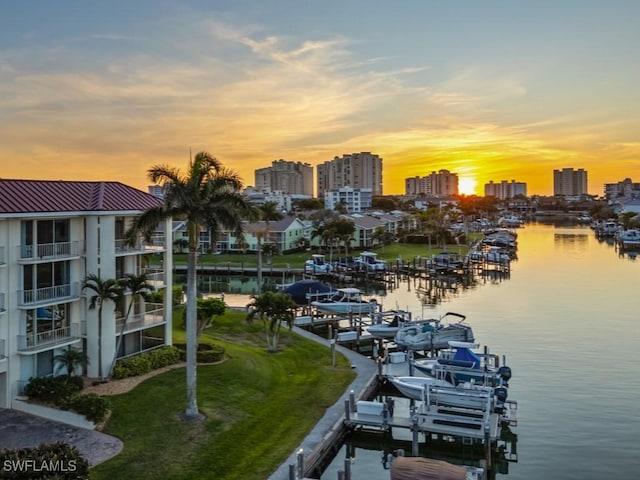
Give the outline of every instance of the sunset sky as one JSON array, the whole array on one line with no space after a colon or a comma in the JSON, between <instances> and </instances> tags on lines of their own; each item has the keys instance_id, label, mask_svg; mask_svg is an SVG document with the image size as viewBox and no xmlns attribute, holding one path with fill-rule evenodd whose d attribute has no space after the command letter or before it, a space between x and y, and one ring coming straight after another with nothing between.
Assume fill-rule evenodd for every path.
<instances>
[{"instance_id":1,"label":"sunset sky","mask_svg":"<svg viewBox=\"0 0 640 480\"><path fill-rule=\"evenodd\" d=\"M281 158L315 165L347 153L370 151L383 157L384 194L404 193L404 178L447 169L459 175L461 192L483 194L483 185L490 180L527 182L529 194L553 194L553 170L566 167L587 169L589 194L603 194L603 185L629 178L640 183L640 0L538 0L407 0L399 2L267 0L172 1L6 0L0 3L0 176L4 178L84 180L113 180L146 190L146 169L158 163L184 168L191 152L206 150L240 174L247 185L254 183L254 170Z\"/></svg>"}]
</instances>

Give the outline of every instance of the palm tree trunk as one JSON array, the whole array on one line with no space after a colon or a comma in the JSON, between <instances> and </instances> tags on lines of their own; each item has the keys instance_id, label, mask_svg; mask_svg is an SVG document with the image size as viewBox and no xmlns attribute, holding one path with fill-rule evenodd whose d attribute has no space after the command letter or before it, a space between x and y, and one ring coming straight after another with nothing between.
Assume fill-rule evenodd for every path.
<instances>
[{"instance_id":1,"label":"palm tree trunk","mask_svg":"<svg viewBox=\"0 0 640 480\"><path fill-rule=\"evenodd\" d=\"M98 311L98 350L97 348L98 356L98 377L102 380L104 377L102 369L102 331L103 327L102 314L103 308L101 301Z\"/></svg>"},{"instance_id":2,"label":"palm tree trunk","mask_svg":"<svg viewBox=\"0 0 640 480\"><path fill-rule=\"evenodd\" d=\"M258 232L257 237L257 247L258 251L257 264L257 294L261 294L262 284L262 234Z\"/></svg>"},{"instance_id":3,"label":"palm tree trunk","mask_svg":"<svg viewBox=\"0 0 640 480\"><path fill-rule=\"evenodd\" d=\"M118 353L123 340L124 333L128 319L129 319L132 308L134 302L134 298L132 295L131 301L127 309L127 312L125 317L117 340L114 354L110 368L108 374L108 378L112 377L116 362Z\"/></svg>"},{"instance_id":4,"label":"palm tree trunk","mask_svg":"<svg viewBox=\"0 0 640 480\"><path fill-rule=\"evenodd\" d=\"M187 394L187 407L185 413L186 418L197 418L199 414L197 403L197 367L196 362L197 340L197 321L196 317L197 309L197 294L196 290L197 284L197 258L198 242L199 238L197 225L189 224L189 249L187 261L187 283L186 328L186 372Z\"/></svg>"}]
</instances>

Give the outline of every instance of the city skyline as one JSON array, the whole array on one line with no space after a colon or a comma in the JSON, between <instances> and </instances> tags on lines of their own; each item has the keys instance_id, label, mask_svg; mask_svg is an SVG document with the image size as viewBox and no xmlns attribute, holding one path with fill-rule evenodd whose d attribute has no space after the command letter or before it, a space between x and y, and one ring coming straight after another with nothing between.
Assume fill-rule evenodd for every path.
<instances>
[{"instance_id":1,"label":"city skyline","mask_svg":"<svg viewBox=\"0 0 640 480\"><path fill-rule=\"evenodd\" d=\"M606 2L582 0L523 2L454 0L447 2L409 0L396 5L355 1L293 2L139 0L96 3L66 0L53 1L3 2L0 35L0 154L3 178L118 181L146 191L148 168L165 163L184 170L191 153L207 150L228 167L239 172L246 186L254 184L254 171L280 158L316 166L346 154L370 151L383 159L384 194L403 194L404 179L445 169L459 175L461 193L482 195L485 183L516 180L527 184L528 195L553 195L553 171L570 168L588 171L588 193L602 196L605 183L640 178L640 120L634 110L639 101L637 52L640 36L635 20L640 15L640 3L629 0Z\"/></svg>"}]
</instances>

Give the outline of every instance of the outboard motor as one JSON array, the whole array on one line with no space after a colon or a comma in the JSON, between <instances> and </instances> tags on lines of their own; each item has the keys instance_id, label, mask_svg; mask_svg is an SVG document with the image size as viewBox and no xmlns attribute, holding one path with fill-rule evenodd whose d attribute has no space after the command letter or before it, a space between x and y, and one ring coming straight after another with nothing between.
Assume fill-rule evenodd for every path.
<instances>
[{"instance_id":1,"label":"outboard motor","mask_svg":"<svg viewBox=\"0 0 640 480\"><path fill-rule=\"evenodd\" d=\"M494 394L498 402L504 403L507 399L507 388L503 387L496 387L494 390Z\"/></svg>"},{"instance_id":2,"label":"outboard motor","mask_svg":"<svg viewBox=\"0 0 640 480\"><path fill-rule=\"evenodd\" d=\"M501 366L498 370L498 375L502 378L504 382L508 382L512 376L512 372L510 367L506 366Z\"/></svg>"}]
</instances>

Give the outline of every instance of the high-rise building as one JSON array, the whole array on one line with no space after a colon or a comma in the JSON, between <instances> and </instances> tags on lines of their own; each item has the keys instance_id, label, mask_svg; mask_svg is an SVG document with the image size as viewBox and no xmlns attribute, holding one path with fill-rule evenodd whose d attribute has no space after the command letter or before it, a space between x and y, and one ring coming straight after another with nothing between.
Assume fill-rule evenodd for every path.
<instances>
[{"instance_id":1,"label":"high-rise building","mask_svg":"<svg viewBox=\"0 0 640 480\"><path fill-rule=\"evenodd\" d=\"M286 194L301 194L313 196L313 167L308 164L300 162L288 161L281 159L272 162L272 166L255 170L255 188L260 191L280 191Z\"/></svg>"},{"instance_id":2,"label":"high-rise building","mask_svg":"<svg viewBox=\"0 0 640 480\"><path fill-rule=\"evenodd\" d=\"M586 195L588 194L587 181L587 172L582 168L575 170L572 168L564 168L561 170L553 170L554 195L573 196Z\"/></svg>"},{"instance_id":3,"label":"high-rise building","mask_svg":"<svg viewBox=\"0 0 640 480\"><path fill-rule=\"evenodd\" d=\"M405 194L410 195L421 195L445 197L458 194L458 175L447 170L443 169L436 172L434 171L429 175L422 177L413 177L405 179Z\"/></svg>"},{"instance_id":4,"label":"high-rise building","mask_svg":"<svg viewBox=\"0 0 640 480\"><path fill-rule=\"evenodd\" d=\"M526 183L513 180L510 182L503 180L499 183L494 183L493 180L484 185L484 196L492 196L498 199L503 200L513 198L518 195L527 196L527 187Z\"/></svg>"},{"instance_id":5,"label":"high-rise building","mask_svg":"<svg viewBox=\"0 0 640 480\"><path fill-rule=\"evenodd\" d=\"M324 197L325 192L342 188L344 187L371 189L373 196L379 196L383 194L382 178L382 159L378 155L367 152L346 154L341 157L335 157L333 160L322 163L317 166L317 195L320 199Z\"/></svg>"}]
</instances>

